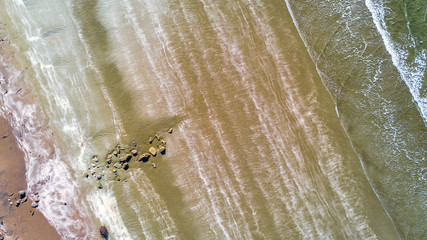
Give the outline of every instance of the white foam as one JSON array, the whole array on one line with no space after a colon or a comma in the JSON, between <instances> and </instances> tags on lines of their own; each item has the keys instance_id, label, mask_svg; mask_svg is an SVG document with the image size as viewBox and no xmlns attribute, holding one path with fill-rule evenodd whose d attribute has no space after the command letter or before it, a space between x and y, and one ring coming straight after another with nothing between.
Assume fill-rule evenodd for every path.
<instances>
[{"instance_id":1,"label":"white foam","mask_svg":"<svg viewBox=\"0 0 427 240\"><path fill-rule=\"evenodd\" d=\"M114 195L114 192L107 187L105 187L103 191L96 190L96 189L86 194L87 201L91 204L91 208L94 210L93 212L97 218L101 221L101 223L109 228L109 235L115 239L125 240L134 239L126 228L124 223L121 217L120 212L117 201Z\"/></svg>"},{"instance_id":2,"label":"white foam","mask_svg":"<svg viewBox=\"0 0 427 240\"><path fill-rule=\"evenodd\" d=\"M412 95L413 99L417 104L419 110L424 120L425 124L427 124L427 97L422 97L420 94L424 79L423 79L427 64L427 50L425 49L415 51L416 56L413 62L410 62L415 66L410 66L407 62L407 58L410 49L415 49L416 45L415 40L409 35L404 37L407 41L407 46L401 46L395 42L393 42L390 34L387 30L387 27L385 21L386 16L384 4L382 0L365 0L365 4L371 13L374 23L384 42L385 47L391 56L394 65L400 73L400 75L408 87Z\"/></svg>"},{"instance_id":3,"label":"white foam","mask_svg":"<svg viewBox=\"0 0 427 240\"><path fill-rule=\"evenodd\" d=\"M81 225L79 219L87 214L82 208L78 214L76 206L82 204L75 197L78 191L76 184L70 181L70 169L65 163L61 161L61 153L58 148L52 146L53 140L44 120L40 114L40 109L33 103L27 103L28 99L23 99L20 95L14 94L3 95L3 104L0 109L0 114L8 119L11 123L17 137L18 143L25 155L27 184L30 196L34 197L37 192L40 197L39 209L47 218L52 225L67 239L65 236L74 237L83 232L90 232L89 225L85 224ZM6 87L10 90L19 88L21 83L18 78L23 78L18 71L11 66L7 66L3 58L1 58L0 63L7 70L9 85L2 84L2 87ZM66 202L70 207L64 207L63 202Z\"/></svg>"},{"instance_id":4,"label":"white foam","mask_svg":"<svg viewBox=\"0 0 427 240\"><path fill-rule=\"evenodd\" d=\"M26 131L22 141L22 147L26 153L27 178L29 188L38 191L41 198L40 209L50 222L59 232L64 239L82 239L93 238L97 231L93 213L82 194L82 182L76 179L75 173L79 178L87 166L88 157L96 147L90 140L91 128L101 129L109 126L109 117L102 118L105 111L112 110L111 101L103 105L99 100L99 96L107 96L105 89L95 89L89 84L94 80L85 75L88 71L100 73L94 66L88 52L87 45L83 40L80 30L71 12L71 6L66 6L69 2L45 1L33 3L41 4L51 20L46 22L44 18L39 18L37 6L31 9L26 9L24 5L9 4L6 11L13 22L22 23L16 25L17 31L27 35L28 49L22 51L31 63L36 76L35 83L40 89L38 97L46 101L45 111L49 117L50 128L45 127L45 122L31 122L27 124L33 128L24 126ZM100 208L105 207L104 211L108 216L115 215L119 217L115 226L119 231L112 231L111 235L126 236L126 227L121 223L120 215L111 204L102 200L109 196L101 193L92 198L88 198L89 203L98 202L106 204L96 206ZM14 99L8 102L11 106L15 106L13 114L19 117L24 114L22 122L36 121L41 112L35 104L19 106L19 99ZM62 26L69 35L63 35L67 38L66 45L59 37L53 38L37 39L33 36L39 36L41 28L49 28L53 22ZM113 111L113 120L117 138L123 131L121 125ZM58 145L48 148L57 140L62 144L67 143L67 147L61 149ZM22 130L20 118L15 120L17 132ZM53 132L57 132L60 137L55 139L51 136ZM107 141L105 145L110 145L112 141ZM9 108L4 112L13 112ZM67 202L67 207L61 204Z\"/></svg>"}]
</instances>

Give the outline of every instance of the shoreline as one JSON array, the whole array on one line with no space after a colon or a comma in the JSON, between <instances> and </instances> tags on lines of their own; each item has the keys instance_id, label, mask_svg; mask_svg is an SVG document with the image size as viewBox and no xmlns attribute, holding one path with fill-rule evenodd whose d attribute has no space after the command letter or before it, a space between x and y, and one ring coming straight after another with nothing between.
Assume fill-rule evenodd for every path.
<instances>
[{"instance_id":1,"label":"shoreline","mask_svg":"<svg viewBox=\"0 0 427 240\"><path fill-rule=\"evenodd\" d=\"M0 235L5 237L6 240L11 239L41 239L39 240L62 239L56 230L38 208L32 208L31 205L37 195L29 189L26 173L27 169L25 159L25 154L19 145L18 140L15 135L20 133L14 132L11 113L3 111L0 115L0 197L1 201L0 212ZM12 43L8 39L2 25L0 28L0 55L2 59L13 60L13 50L8 46ZM6 88L6 92L1 92L0 94L5 95L9 89L9 81L11 81L8 71L4 67L0 67L0 85L0 89ZM27 199L18 206L14 205L19 198L18 191L25 190ZM22 87L27 88L25 83L22 83ZM23 88L14 93L19 94ZM0 101L4 105L4 97ZM22 78L16 79L21 83ZM25 102L26 96L21 99Z\"/></svg>"},{"instance_id":2,"label":"shoreline","mask_svg":"<svg viewBox=\"0 0 427 240\"><path fill-rule=\"evenodd\" d=\"M1 200L0 219L3 223L6 233L0 228L0 234L4 235L6 240L13 239L68 239L70 231L78 238L92 237L97 240L96 227L98 221L84 218L76 205L71 201L63 199L55 192L45 192L45 185L52 185L54 177L39 171L43 169L54 168L57 154L54 141L54 137L45 119L37 106L38 100L33 91L33 87L27 80L27 68L15 59L15 51L4 27L0 25L0 134L0 196ZM69 223L74 227L64 227L57 222L59 216L49 216L50 213L57 213L56 205L64 206L67 201L69 213L75 223ZM18 207L14 205L18 199L17 195L20 190L25 190L29 199ZM35 197L40 199L39 206L35 209L30 206ZM22 114L18 113L16 108L23 108L27 112ZM40 151L34 151L32 144L36 144ZM86 232L91 225L96 226L90 229L90 233ZM13 205L9 206L9 199L13 201Z\"/></svg>"},{"instance_id":3,"label":"shoreline","mask_svg":"<svg viewBox=\"0 0 427 240\"><path fill-rule=\"evenodd\" d=\"M26 170L23 151L19 148L16 138L12 133L12 129L9 123L2 117L0 117L0 195L1 199L0 214L0 221L2 221L5 232L1 229L0 233L7 239L39 239L41 240L60 239L60 237L54 228L49 223L42 213L36 208L31 208L32 195L28 195L29 199L18 207L14 204L18 197L18 191L27 189L27 182L25 174ZM2 136L8 136L5 138Z\"/></svg>"}]
</instances>

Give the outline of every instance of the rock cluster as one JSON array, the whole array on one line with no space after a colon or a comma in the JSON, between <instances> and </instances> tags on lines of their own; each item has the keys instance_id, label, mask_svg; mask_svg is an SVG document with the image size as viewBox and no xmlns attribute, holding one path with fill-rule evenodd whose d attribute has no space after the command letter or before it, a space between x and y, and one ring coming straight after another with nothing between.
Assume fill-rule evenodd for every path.
<instances>
[{"instance_id":1,"label":"rock cluster","mask_svg":"<svg viewBox=\"0 0 427 240\"><path fill-rule=\"evenodd\" d=\"M153 136L150 136L146 145L151 145L148 150L143 151L143 147L139 147L136 141L132 141L131 146L123 145L119 144L109 151L103 159L97 155L92 156L91 162L87 172L83 173L85 178L93 178L96 182L99 189L103 188L102 181L126 181L126 172L133 167L139 166L139 163L147 163L151 158L151 165L153 168L157 168L156 164L153 162L157 156L166 154L166 141L159 132ZM171 127L166 133L172 134L173 130Z\"/></svg>"},{"instance_id":2,"label":"rock cluster","mask_svg":"<svg viewBox=\"0 0 427 240\"><path fill-rule=\"evenodd\" d=\"M23 190L19 191L15 196L13 199L14 193L10 193L8 198L9 204L10 206L14 205L17 207L19 207L23 204L27 202L28 198L27 194L25 190ZM33 208L37 208L38 206L39 199L36 195L34 199L35 200L31 203L31 207Z\"/></svg>"}]
</instances>

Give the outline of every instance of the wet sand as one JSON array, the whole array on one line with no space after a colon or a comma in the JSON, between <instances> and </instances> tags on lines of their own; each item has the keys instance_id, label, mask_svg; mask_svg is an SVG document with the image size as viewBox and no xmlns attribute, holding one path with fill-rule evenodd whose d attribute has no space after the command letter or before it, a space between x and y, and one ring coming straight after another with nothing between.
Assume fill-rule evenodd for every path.
<instances>
[{"instance_id":1,"label":"wet sand","mask_svg":"<svg viewBox=\"0 0 427 240\"><path fill-rule=\"evenodd\" d=\"M0 223L3 223L0 227L0 235L4 236L6 240L13 239L32 239L37 240L41 239L45 240L56 239L60 239L58 233L49 223L42 213L38 209L30 208L34 195L29 195L27 191L26 170L24 155L18 144L17 140L13 134L11 124L2 116L0 116ZM5 36L2 27L0 27L0 55L9 59L14 54L10 47L10 43ZM15 203L18 199L18 191L25 190L27 194L27 201L16 207ZM6 69L0 69L6 79L1 79L0 84L5 84L8 82ZM3 91L0 94L5 94Z\"/></svg>"},{"instance_id":2,"label":"wet sand","mask_svg":"<svg viewBox=\"0 0 427 240\"><path fill-rule=\"evenodd\" d=\"M51 226L43 215L37 209L31 208L32 199L30 198L24 203L17 207L14 204L18 197L18 191L26 189L25 165L23 152L19 148L15 137L11 134L12 130L9 124L4 118L0 118L0 195L1 199L0 212L0 221L3 221L3 225L6 232L5 234L1 229L1 233L8 239L41 239L45 240L54 239L61 239L55 229ZM9 200L13 201L13 205L9 205ZM3 136L9 136L4 139ZM9 195L13 192L13 196Z\"/></svg>"},{"instance_id":3,"label":"wet sand","mask_svg":"<svg viewBox=\"0 0 427 240\"><path fill-rule=\"evenodd\" d=\"M39 118L37 123L25 121L10 122L16 117L11 109L15 107L30 106L39 101L33 93L33 86L29 82L27 71L28 67L23 63L17 61L16 43L10 39L9 35L5 29L6 24L0 21L0 73L0 94L11 96L8 100L16 103L11 105L5 104L5 98L0 98L0 108L6 107L0 116L0 219L3 223L6 233L0 229L0 234L4 235L6 240L14 239L103 239L99 234L100 223L95 219L88 219L81 216L78 207L54 192L48 196L40 196L41 205L48 204L62 207L66 205L68 209L72 209L70 214L74 222L67 228L61 232L49 223L50 215L46 218L40 209L31 208L32 199L39 195L45 187L44 185L57 184L57 180L49 182L50 178L44 178L26 168L26 164L36 168L46 167L45 163L54 159L55 153L53 140L49 138L51 134L42 114L30 117ZM29 135L38 132L50 132L45 135L40 134L39 139L44 139L39 142L32 142L44 151L38 156L37 163L25 161L25 155L17 139L23 140L22 131ZM14 205L18 198L18 191L28 189L28 200L18 207ZM79 229L93 225L89 234ZM32 182L25 178L27 174L31 174L36 180ZM13 136L12 131L15 125L20 125L19 130ZM75 238L69 236L69 231L73 231L78 233ZM34 130L28 132L29 127ZM59 221L52 220L55 224ZM59 210L54 208L54 212Z\"/></svg>"}]
</instances>

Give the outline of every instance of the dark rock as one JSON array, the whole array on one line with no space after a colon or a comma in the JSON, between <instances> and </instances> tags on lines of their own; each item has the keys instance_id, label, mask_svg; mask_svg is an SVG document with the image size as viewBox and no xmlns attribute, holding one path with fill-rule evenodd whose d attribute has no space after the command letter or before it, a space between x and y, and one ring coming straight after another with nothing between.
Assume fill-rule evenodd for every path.
<instances>
[{"instance_id":1,"label":"dark rock","mask_svg":"<svg viewBox=\"0 0 427 240\"><path fill-rule=\"evenodd\" d=\"M87 179L89 175L86 171L84 174L85 179L86 177Z\"/></svg>"},{"instance_id":2,"label":"dark rock","mask_svg":"<svg viewBox=\"0 0 427 240\"><path fill-rule=\"evenodd\" d=\"M18 201L15 202L15 206L18 207L19 207L21 203L19 199Z\"/></svg>"},{"instance_id":3,"label":"dark rock","mask_svg":"<svg viewBox=\"0 0 427 240\"><path fill-rule=\"evenodd\" d=\"M33 208L37 208L38 206L38 202L35 202L35 201L31 203L31 207Z\"/></svg>"},{"instance_id":4,"label":"dark rock","mask_svg":"<svg viewBox=\"0 0 427 240\"><path fill-rule=\"evenodd\" d=\"M106 227L105 226L101 226L99 230L100 234L103 238L108 239L108 231Z\"/></svg>"},{"instance_id":5,"label":"dark rock","mask_svg":"<svg viewBox=\"0 0 427 240\"><path fill-rule=\"evenodd\" d=\"M26 196L26 192L23 190L22 190L18 192L18 195L20 199L22 199Z\"/></svg>"},{"instance_id":6,"label":"dark rock","mask_svg":"<svg viewBox=\"0 0 427 240\"><path fill-rule=\"evenodd\" d=\"M120 160L120 162L129 162L131 160L132 156L131 154L127 154L123 156Z\"/></svg>"},{"instance_id":7,"label":"dark rock","mask_svg":"<svg viewBox=\"0 0 427 240\"><path fill-rule=\"evenodd\" d=\"M127 163L126 162L123 166L124 171L125 170L129 169L129 164Z\"/></svg>"},{"instance_id":8,"label":"dark rock","mask_svg":"<svg viewBox=\"0 0 427 240\"><path fill-rule=\"evenodd\" d=\"M150 154L149 153L145 153L141 155L140 155L138 159L140 161L147 162L150 157Z\"/></svg>"},{"instance_id":9,"label":"dark rock","mask_svg":"<svg viewBox=\"0 0 427 240\"><path fill-rule=\"evenodd\" d=\"M165 154L166 152L166 146L160 145L159 147L159 151L161 154Z\"/></svg>"},{"instance_id":10,"label":"dark rock","mask_svg":"<svg viewBox=\"0 0 427 240\"><path fill-rule=\"evenodd\" d=\"M131 150L131 153L135 156L136 156L138 152L136 151L138 150L135 149Z\"/></svg>"}]
</instances>

